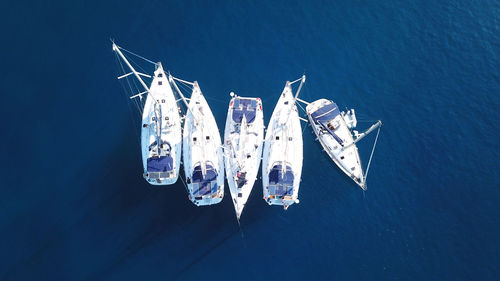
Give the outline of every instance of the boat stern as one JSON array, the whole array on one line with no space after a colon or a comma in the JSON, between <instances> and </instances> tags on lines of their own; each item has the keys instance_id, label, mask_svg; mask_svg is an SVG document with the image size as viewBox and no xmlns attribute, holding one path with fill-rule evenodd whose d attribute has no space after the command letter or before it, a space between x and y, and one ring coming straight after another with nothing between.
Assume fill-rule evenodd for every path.
<instances>
[{"instance_id":1,"label":"boat stern","mask_svg":"<svg viewBox=\"0 0 500 281\"><path fill-rule=\"evenodd\" d=\"M170 185L174 184L177 180L178 179L178 175L179 174L174 171L169 171L171 172L154 172L144 173L143 176L149 184L154 185Z\"/></svg>"},{"instance_id":2,"label":"boat stern","mask_svg":"<svg viewBox=\"0 0 500 281\"><path fill-rule=\"evenodd\" d=\"M269 205L276 205L283 206L284 210L287 210L288 207L293 204L297 203L298 204L300 202L299 199L295 198L295 199L291 196L280 196L271 195L267 196L263 196L265 197L263 198L268 204Z\"/></svg>"},{"instance_id":3,"label":"boat stern","mask_svg":"<svg viewBox=\"0 0 500 281\"><path fill-rule=\"evenodd\" d=\"M143 176L149 184L156 185L169 185L173 184L177 181L179 173L178 172L178 168L175 167L174 160L170 155L165 155L163 156L154 156L147 158L145 164L145 168Z\"/></svg>"}]
</instances>

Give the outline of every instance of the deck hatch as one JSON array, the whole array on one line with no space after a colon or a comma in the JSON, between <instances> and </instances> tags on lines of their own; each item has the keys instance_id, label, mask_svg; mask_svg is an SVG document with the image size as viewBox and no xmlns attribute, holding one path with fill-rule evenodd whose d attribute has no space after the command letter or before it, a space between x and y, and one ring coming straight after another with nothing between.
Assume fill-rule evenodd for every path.
<instances>
[{"instance_id":1,"label":"deck hatch","mask_svg":"<svg viewBox=\"0 0 500 281\"><path fill-rule=\"evenodd\" d=\"M257 103L256 105L255 100L245 99L241 99L239 98L234 100L232 117L233 121L237 123L241 123L243 116L245 116L248 124L252 123L255 120Z\"/></svg>"},{"instance_id":2,"label":"deck hatch","mask_svg":"<svg viewBox=\"0 0 500 281\"><path fill-rule=\"evenodd\" d=\"M337 105L333 102L331 103L326 105L318 109L311 114L312 119L317 123L326 123L333 119L340 114L340 112Z\"/></svg>"}]
</instances>

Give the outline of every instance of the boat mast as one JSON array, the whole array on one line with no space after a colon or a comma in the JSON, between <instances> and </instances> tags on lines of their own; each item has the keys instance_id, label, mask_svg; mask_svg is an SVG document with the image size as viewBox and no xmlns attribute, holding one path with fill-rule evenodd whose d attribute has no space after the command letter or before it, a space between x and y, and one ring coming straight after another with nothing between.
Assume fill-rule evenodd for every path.
<instances>
[{"instance_id":1,"label":"boat mast","mask_svg":"<svg viewBox=\"0 0 500 281\"><path fill-rule=\"evenodd\" d=\"M204 147L202 147L201 152L202 150L201 157L202 161L201 162L202 173L203 177L205 177L207 169L206 164L206 155ZM205 141L205 140L204 131L205 133L204 123L203 121L198 123L198 121L196 117L195 120L201 128L200 129L201 132L200 141ZM195 89L198 89L200 92L199 94L201 95L201 90L200 90L197 82L195 80L194 84L193 93ZM200 107L197 108L198 111L202 116L203 119L203 113L200 109ZM214 167L213 167L214 169L216 168Z\"/></svg>"},{"instance_id":2,"label":"boat mast","mask_svg":"<svg viewBox=\"0 0 500 281\"><path fill-rule=\"evenodd\" d=\"M136 71L134 67L130 63L120 50L121 48L113 42L112 47L113 51L115 51L123 60L132 72L143 87L145 91L130 97L132 99L139 96L141 99L143 94L147 93L152 97L154 104L154 111L156 128L155 129L157 146L158 148L158 154L160 154L161 140L161 132L162 120L161 106L155 98L151 93L149 88L140 76L151 77L151 76ZM120 79L130 75L132 73L128 73L117 78ZM162 68L161 63L155 64ZM160 114L160 118L158 115L158 109Z\"/></svg>"},{"instance_id":3,"label":"boat mast","mask_svg":"<svg viewBox=\"0 0 500 281\"><path fill-rule=\"evenodd\" d=\"M304 75L299 79L295 80L295 81L290 83L290 85L291 85L296 82L300 80L301 82L294 98L294 105L296 101L297 100L302 87L305 82L306 78L306 76Z\"/></svg>"},{"instance_id":4,"label":"boat mast","mask_svg":"<svg viewBox=\"0 0 500 281\"><path fill-rule=\"evenodd\" d=\"M149 93L150 95L150 91L149 88L140 76L145 74L140 73L136 71L132 65L131 65L127 59L123 54L120 49L121 47L118 46L113 42L112 48L123 60L130 69L135 76L139 81L144 88L145 90L145 92L143 92L137 95L130 97L133 98L139 96L141 97L143 93ZM126 76L124 75L122 76L118 77L121 78L125 77ZM154 98L155 102L157 101ZM127 76L129 75L127 74L125 75Z\"/></svg>"},{"instance_id":5,"label":"boat mast","mask_svg":"<svg viewBox=\"0 0 500 281\"><path fill-rule=\"evenodd\" d=\"M291 115L291 110L292 112L293 105L295 105L302 87L305 82L306 78L306 77L304 74L302 77L296 80L291 82L287 81L286 84L285 88L290 87L290 91L293 93L291 90L291 85L299 81L300 81L300 83L296 93L294 97L293 102L294 103L290 104L288 113L287 118L284 124L288 123L289 116Z\"/></svg>"},{"instance_id":6,"label":"boat mast","mask_svg":"<svg viewBox=\"0 0 500 281\"><path fill-rule=\"evenodd\" d=\"M244 159L246 159L245 154L245 143L247 132L247 120L245 115L244 114L240 125L240 130L238 144L238 154L237 158L239 168L240 166L240 172L244 167L245 162Z\"/></svg>"},{"instance_id":7,"label":"boat mast","mask_svg":"<svg viewBox=\"0 0 500 281\"><path fill-rule=\"evenodd\" d=\"M300 81L300 83L296 93L293 100L293 103L289 105L288 109L288 113L286 121L282 124L281 123L282 131L282 138L285 142L285 149L283 155L282 172L283 176L283 178L286 172L286 164L288 145L288 140L289 128L285 125L287 124L292 111L292 109L295 104L300 92L303 85L305 83L306 77L304 74L302 77L298 79L291 82L287 81L286 84L285 88L290 87L290 92L291 90L291 85L299 81ZM286 132L284 132L283 127L285 127L286 128ZM283 136L286 135L285 139Z\"/></svg>"}]
</instances>

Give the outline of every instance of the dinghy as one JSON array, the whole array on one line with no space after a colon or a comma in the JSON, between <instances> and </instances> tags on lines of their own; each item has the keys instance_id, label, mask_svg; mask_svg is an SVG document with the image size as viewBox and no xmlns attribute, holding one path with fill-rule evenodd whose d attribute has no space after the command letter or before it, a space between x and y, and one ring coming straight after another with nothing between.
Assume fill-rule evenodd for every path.
<instances>
[{"instance_id":1,"label":"dinghy","mask_svg":"<svg viewBox=\"0 0 500 281\"><path fill-rule=\"evenodd\" d=\"M307 103L306 110L312 128L323 148L339 168L364 190L366 190L366 179L369 168L382 123L379 121L374 124L367 130L360 134L356 131L350 131L357 126L357 122L354 109L348 110L345 112L341 112L336 104L332 101L324 99L320 99L311 103ZM378 127L378 130L367 167L366 172L363 171L356 143Z\"/></svg>"},{"instance_id":2,"label":"dinghy","mask_svg":"<svg viewBox=\"0 0 500 281\"><path fill-rule=\"evenodd\" d=\"M117 78L122 79L133 74L137 78L144 89L144 91L129 98L141 98L146 97L142 115L141 142L142 159L144 172L143 176L151 185L170 185L177 181L179 174L182 141L181 122L179 111L176 100L161 63L157 63L153 78L149 88L141 77L150 77L152 76L137 72L122 52L122 48L113 43L113 49L125 63L131 72L123 75Z\"/></svg>"},{"instance_id":3,"label":"dinghy","mask_svg":"<svg viewBox=\"0 0 500 281\"><path fill-rule=\"evenodd\" d=\"M223 152L218 128L213 114L196 81L192 83L174 77L170 75L168 78L187 106L187 111L185 116L183 134L183 163L187 187L189 195L188 197L195 205L200 206L216 204L220 202L224 195L224 167ZM181 82L192 86L192 93L188 104L187 100L179 89L175 81Z\"/></svg>"},{"instance_id":4,"label":"dinghy","mask_svg":"<svg viewBox=\"0 0 500 281\"><path fill-rule=\"evenodd\" d=\"M231 92L232 99L230 101L226 121L224 137L225 166L228 183L238 221L251 192L257 176L261 160L264 129L262 103L260 98L240 97Z\"/></svg>"},{"instance_id":5,"label":"dinghy","mask_svg":"<svg viewBox=\"0 0 500 281\"><path fill-rule=\"evenodd\" d=\"M270 205L282 205L285 210L294 203L299 203L298 197L299 187L301 179L303 156L303 146L301 125L300 120L295 102L305 81L305 75L298 79L292 82L287 82L272 114L266 134L264 147L262 169L263 190L264 200ZM301 82L295 95L293 95L291 85L299 81Z\"/></svg>"}]
</instances>

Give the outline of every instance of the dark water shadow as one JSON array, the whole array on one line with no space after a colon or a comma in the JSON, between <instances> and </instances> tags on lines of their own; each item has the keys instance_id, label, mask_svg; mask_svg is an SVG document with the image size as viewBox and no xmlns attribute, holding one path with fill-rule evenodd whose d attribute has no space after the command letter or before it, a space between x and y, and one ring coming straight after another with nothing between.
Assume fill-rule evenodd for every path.
<instances>
[{"instance_id":1,"label":"dark water shadow","mask_svg":"<svg viewBox=\"0 0 500 281\"><path fill-rule=\"evenodd\" d=\"M104 186L108 191L98 199L100 203L98 208L88 215L87 221L96 216L104 216L107 221L121 221L126 220L127 216L139 213L142 215L143 221L138 228L134 230L124 247L110 261L103 264L91 275L89 279L100 279L114 273L124 263L138 253L155 245L177 253L174 258L179 261L168 266L164 270L166 275L178 277L202 260L232 237L240 233L231 200L231 196L226 182L224 198L221 203L210 206L196 207L188 200L186 191L181 179L174 185L157 187L149 185L140 175L142 167L139 156L130 152L130 144L126 141L115 148L108 159L108 163L119 163L119 169L110 169L95 179L91 193L99 193ZM247 207L244 222L246 226L265 216L265 209L259 208L247 213ZM181 175L183 171L181 166Z\"/></svg>"}]
</instances>

